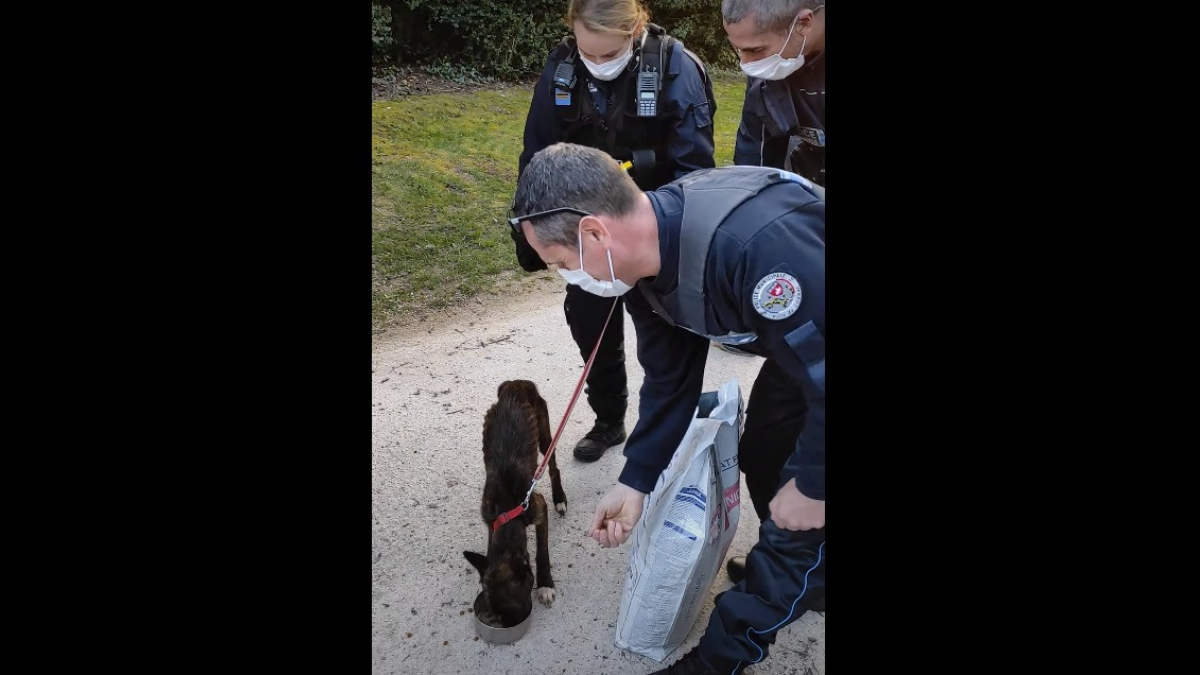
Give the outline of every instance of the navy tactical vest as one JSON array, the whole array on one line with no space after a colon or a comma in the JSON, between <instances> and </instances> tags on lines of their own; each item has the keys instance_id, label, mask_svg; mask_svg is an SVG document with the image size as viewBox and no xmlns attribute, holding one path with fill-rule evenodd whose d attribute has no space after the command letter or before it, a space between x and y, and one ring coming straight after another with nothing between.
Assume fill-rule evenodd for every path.
<instances>
[{"instance_id":1,"label":"navy tactical vest","mask_svg":"<svg viewBox=\"0 0 1200 675\"><path fill-rule=\"evenodd\" d=\"M683 211L680 233L679 264L676 288L661 297L652 290L647 279L639 280L637 285L656 313L671 325L683 328L714 341L730 344L744 344L756 339L754 334L732 334L724 336L713 336L706 333L706 319L704 289L705 268L712 239L718 227L734 209L769 186L784 182L798 183L824 203L825 189L795 173L775 168L751 166L727 166L717 169L696 170L675 183L683 190Z\"/></svg>"},{"instance_id":2,"label":"navy tactical vest","mask_svg":"<svg viewBox=\"0 0 1200 675\"><path fill-rule=\"evenodd\" d=\"M555 102L562 132L560 140L603 150L618 161L633 161L631 176L642 190L655 190L673 179L672 167L668 163L667 143L670 132L669 114L679 112L669 109L673 104L661 95L669 78L671 56L675 40L660 26L649 22L645 41L635 51L629 68L658 70L663 83L658 100L658 115L654 118L637 116L635 101L637 70L628 70L611 82L603 83L609 89L610 104L602 115L598 110L588 87L590 75L579 57L574 38L568 35L550 54L552 70L564 63L573 66L575 75L573 87L567 91L555 89ZM710 79L702 62L685 49L685 53L695 62L703 79L711 110L715 110L715 100Z\"/></svg>"}]
</instances>

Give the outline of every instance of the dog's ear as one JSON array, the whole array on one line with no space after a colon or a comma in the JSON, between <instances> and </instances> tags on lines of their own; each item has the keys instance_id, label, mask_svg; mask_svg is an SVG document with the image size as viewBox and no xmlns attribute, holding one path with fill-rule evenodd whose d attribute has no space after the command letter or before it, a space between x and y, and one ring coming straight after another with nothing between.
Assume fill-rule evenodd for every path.
<instances>
[{"instance_id":1,"label":"dog's ear","mask_svg":"<svg viewBox=\"0 0 1200 675\"><path fill-rule=\"evenodd\" d=\"M478 570L482 582L485 572L488 567L488 561L486 557L478 553L471 551L464 551L463 554L467 561Z\"/></svg>"}]
</instances>

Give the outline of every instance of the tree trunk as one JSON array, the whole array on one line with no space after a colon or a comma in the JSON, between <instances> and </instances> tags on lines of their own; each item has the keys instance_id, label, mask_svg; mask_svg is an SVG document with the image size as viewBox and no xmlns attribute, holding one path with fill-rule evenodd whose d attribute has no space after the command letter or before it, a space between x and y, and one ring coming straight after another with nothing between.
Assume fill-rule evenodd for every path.
<instances>
[{"instance_id":1,"label":"tree trunk","mask_svg":"<svg viewBox=\"0 0 1200 675\"><path fill-rule=\"evenodd\" d=\"M401 66L403 62L403 49L409 42L411 31L411 10L403 0L389 0L388 4L391 11L391 22L393 59L396 66Z\"/></svg>"}]
</instances>

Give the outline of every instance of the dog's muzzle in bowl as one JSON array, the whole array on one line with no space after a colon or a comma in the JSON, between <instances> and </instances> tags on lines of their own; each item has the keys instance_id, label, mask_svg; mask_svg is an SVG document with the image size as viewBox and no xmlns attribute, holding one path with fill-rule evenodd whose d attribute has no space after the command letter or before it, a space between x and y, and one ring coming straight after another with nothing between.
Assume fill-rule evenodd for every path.
<instances>
[{"instance_id":1,"label":"dog's muzzle in bowl","mask_svg":"<svg viewBox=\"0 0 1200 675\"><path fill-rule=\"evenodd\" d=\"M527 633L532 623L532 609L527 617L515 626L505 628L492 626L486 623L480 618L482 614L489 613L487 605L485 595L481 592L474 601L474 619L475 629L480 638L489 643L496 644L508 644L517 641Z\"/></svg>"}]
</instances>

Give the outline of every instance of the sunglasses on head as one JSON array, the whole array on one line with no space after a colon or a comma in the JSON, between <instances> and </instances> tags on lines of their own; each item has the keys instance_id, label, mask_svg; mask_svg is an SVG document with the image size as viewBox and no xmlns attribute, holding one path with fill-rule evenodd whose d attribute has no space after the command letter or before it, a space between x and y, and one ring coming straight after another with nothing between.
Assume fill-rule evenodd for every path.
<instances>
[{"instance_id":1,"label":"sunglasses on head","mask_svg":"<svg viewBox=\"0 0 1200 675\"><path fill-rule=\"evenodd\" d=\"M569 207L560 207L519 217L512 217L506 220L517 234L523 234L521 227L521 222L534 220L534 219L559 213L573 213L582 216L594 215L592 213Z\"/></svg>"}]
</instances>

